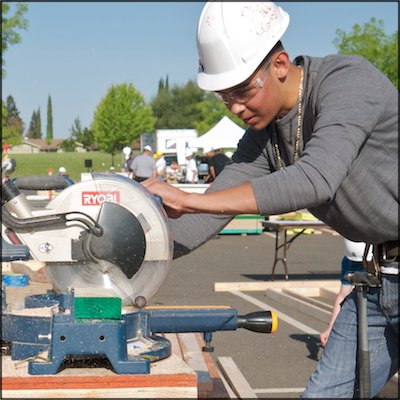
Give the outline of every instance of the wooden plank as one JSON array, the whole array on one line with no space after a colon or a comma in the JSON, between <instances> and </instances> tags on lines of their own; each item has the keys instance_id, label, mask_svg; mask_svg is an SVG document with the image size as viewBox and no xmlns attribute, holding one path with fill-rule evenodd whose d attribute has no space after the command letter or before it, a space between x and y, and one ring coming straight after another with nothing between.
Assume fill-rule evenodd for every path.
<instances>
[{"instance_id":1,"label":"wooden plank","mask_svg":"<svg viewBox=\"0 0 400 400\"><path fill-rule=\"evenodd\" d=\"M225 378L223 374L221 374L221 379L224 385L225 389L227 393L227 397L226 395L225 398L233 399L237 399L237 395L234 392Z\"/></svg>"},{"instance_id":2,"label":"wooden plank","mask_svg":"<svg viewBox=\"0 0 400 400\"><path fill-rule=\"evenodd\" d=\"M333 307L332 304L329 304L316 298L319 293L319 289L314 290L302 288L304 289L282 289L282 292L290 295L308 303L321 308L324 310L331 312Z\"/></svg>"},{"instance_id":3,"label":"wooden plank","mask_svg":"<svg viewBox=\"0 0 400 400\"><path fill-rule=\"evenodd\" d=\"M251 282L216 282L214 285L214 289L216 292L231 291L264 291L268 289L274 288L309 288L334 287L339 287L338 280L309 280L295 281L291 280L289 281L273 281Z\"/></svg>"},{"instance_id":4,"label":"wooden plank","mask_svg":"<svg viewBox=\"0 0 400 400\"><path fill-rule=\"evenodd\" d=\"M289 291L304 297L315 297L319 296L320 290L320 288L316 287L296 287L294 288L283 288L280 290L285 291Z\"/></svg>"},{"instance_id":5,"label":"wooden plank","mask_svg":"<svg viewBox=\"0 0 400 400\"><path fill-rule=\"evenodd\" d=\"M337 288L328 288L324 287L326 288L320 288L320 297L321 297L329 301L333 304L333 303L335 300L339 291L339 287Z\"/></svg>"},{"instance_id":6,"label":"wooden plank","mask_svg":"<svg viewBox=\"0 0 400 400\"><path fill-rule=\"evenodd\" d=\"M105 374L101 376L92 376L88 374L82 374L82 369L74 374L62 375L60 373L57 375L14 377L2 377L2 390L36 390L41 389L46 390L61 389L59 388L70 389L123 388L158 387L197 387L196 377L194 373L136 374L131 374L111 375Z\"/></svg>"},{"instance_id":7,"label":"wooden plank","mask_svg":"<svg viewBox=\"0 0 400 400\"><path fill-rule=\"evenodd\" d=\"M171 352L181 359L183 359L183 356L179 341L177 335L178 334L170 333L166 333L162 335L171 342Z\"/></svg>"},{"instance_id":8,"label":"wooden plank","mask_svg":"<svg viewBox=\"0 0 400 400\"><path fill-rule=\"evenodd\" d=\"M199 398L209 398L214 399L221 398L225 399L230 397L229 393L220 373L210 353L201 351L201 354L204 360L208 370L211 379L213 384L212 390L205 390L203 391L199 389ZM200 350L205 344L205 343L202 337L199 333L195 334L199 348Z\"/></svg>"},{"instance_id":9,"label":"wooden plank","mask_svg":"<svg viewBox=\"0 0 400 400\"><path fill-rule=\"evenodd\" d=\"M171 357L151 364L151 374L116 374L110 370L102 368L76 368L66 369L55 375L47 376L32 376L27 373L26 365L22 365L15 370L10 369L14 364L6 366L5 362L11 357L2 357L2 393L4 397L19 398L124 398L198 398L197 375L180 359L174 355L169 356ZM7 376L3 375L6 371Z\"/></svg>"},{"instance_id":10,"label":"wooden plank","mask_svg":"<svg viewBox=\"0 0 400 400\"><path fill-rule=\"evenodd\" d=\"M266 291L266 296L271 299L282 303L293 308L298 311L318 319L324 322L329 323L331 312L329 312L299 299L291 296L279 290L271 289Z\"/></svg>"},{"instance_id":11,"label":"wooden plank","mask_svg":"<svg viewBox=\"0 0 400 400\"><path fill-rule=\"evenodd\" d=\"M253 390L231 357L218 357L218 364L223 372L226 379L234 392L238 397L240 399L258 398L258 397Z\"/></svg>"},{"instance_id":12,"label":"wooden plank","mask_svg":"<svg viewBox=\"0 0 400 400\"><path fill-rule=\"evenodd\" d=\"M2 394L3 398L20 398L24 399L37 398L58 398L62 399L67 398L73 398L77 399L82 398L117 398L121 399L125 398L154 399L164 398L169 399L173 398L180 399L198 398L198 393L196 388L188 387L177 387L149 388L144 387L142 388L136 388L135 390L125 388L89 389L66 389L40 390L2 390Z\"/></svg>"},{"instance_id":13,"label":"wooden plank","mask_svg":"<svg viewBox=\"0 0 400 400\"><path fill-rule=\"evenodd\" d=\"M197 375L198 384L199 390L206 391L211 391L213 386L211 378L209 374L207 366L202 355L195 336L193 333L179 333L178 337L182 351L183 357L184 360L187 364Z\"/></svg>"}]
</instances>

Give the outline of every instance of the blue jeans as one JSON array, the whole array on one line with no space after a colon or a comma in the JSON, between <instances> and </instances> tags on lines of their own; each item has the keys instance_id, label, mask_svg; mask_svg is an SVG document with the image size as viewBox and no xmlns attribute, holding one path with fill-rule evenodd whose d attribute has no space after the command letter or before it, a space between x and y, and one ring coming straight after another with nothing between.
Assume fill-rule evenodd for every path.
<instances>
[{"instance_id":1,"label":"blue jeans","mask_svg":"<svg viewBox=\"0 0 400 400\"><path fill-rule=\"evenodd\" d=\"M301 398L358 398L357 353L357 295L355 289L343 303L340 312L336 320L315 372L311 376L305 391L301 394ZM367 310L369 347L371 372L371 398L380 392L385 384L398 370L398 344L399 322L398 285L398 275L383 275L381 288L371 288L367 293L368 305Z\"/></svg>"}]
</instances>

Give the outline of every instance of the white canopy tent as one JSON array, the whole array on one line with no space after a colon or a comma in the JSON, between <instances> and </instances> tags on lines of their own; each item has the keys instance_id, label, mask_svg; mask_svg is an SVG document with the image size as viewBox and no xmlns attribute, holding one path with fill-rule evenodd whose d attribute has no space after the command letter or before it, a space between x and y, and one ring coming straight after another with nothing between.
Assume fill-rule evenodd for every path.
<instances>
[{"instance_id":1,"label":"white canopy tent","mask_svg":"<svg viewBox=\"0 0 400 400\"><path fill-rule=\"evenodd\" d=\"M241 139L245 131L245 130L232 121L228 116L224 116L216 125L207 132L201 136L196 139L194 143L195 146L203 149L204 153L214 149L226 149L237 148L238 141Z\"/></svg>"}]
</instances>

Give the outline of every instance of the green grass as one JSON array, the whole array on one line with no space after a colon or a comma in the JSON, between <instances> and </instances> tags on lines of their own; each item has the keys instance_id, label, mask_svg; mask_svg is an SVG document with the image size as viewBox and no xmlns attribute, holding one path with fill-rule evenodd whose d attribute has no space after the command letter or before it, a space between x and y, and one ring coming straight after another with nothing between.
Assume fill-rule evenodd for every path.
<instances>
[{"instance_id":1,"label":"green grass","mask_svg":"<svg viewBox=\"0 0 400 400\"><path fill-rule=\"evenodd\" d=\"M82 172L89 172L85 166L84 159L92 159L92 168L94 172L105 172L111 167L112 163L111 155L101 152L90 152L82 153L66 152L64 153L46 153L24 154L10 154L10 157L16 159L16 169L11 177L25 176L48 175L49 168L53 170L53 175L57 175L59 167L65 167L70 177L75 181L80 181ZM114 158L114 162L117 173L120 170L119 166L122 161L122 154L117 154Z\"/></svg>"}]
</instances>

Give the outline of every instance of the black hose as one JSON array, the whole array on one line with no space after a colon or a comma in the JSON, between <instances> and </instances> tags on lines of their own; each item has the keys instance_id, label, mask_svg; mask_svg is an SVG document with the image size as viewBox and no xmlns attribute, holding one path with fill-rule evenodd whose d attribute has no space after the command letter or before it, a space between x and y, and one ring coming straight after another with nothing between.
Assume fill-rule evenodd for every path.
<instances>
[{"instance_id":1,"label":"black hose","mask_svg":"<svg viewBox=\"0 0 400 400\"><path fill-rule=\"evenodd\" d=\"M26 190L60 190L64 189L68 187L68 183L63 177L59 176L23 176L13 179L14 183L19 189Z\"/></svg>"}]
</instances>

